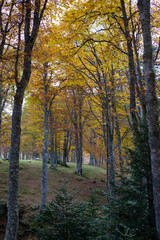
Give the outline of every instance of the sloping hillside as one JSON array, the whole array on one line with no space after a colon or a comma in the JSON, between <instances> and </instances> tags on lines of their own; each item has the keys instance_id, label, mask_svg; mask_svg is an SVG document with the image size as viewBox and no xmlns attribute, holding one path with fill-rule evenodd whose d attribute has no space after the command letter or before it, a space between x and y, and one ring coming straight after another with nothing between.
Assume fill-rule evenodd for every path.
<instances>
[{"instance_id":1,"label":"sloping hillside","mask_svg":"<svg viewBox=\"0 0 160 240\"><path fill-rule=\"evenodd\" d=\"M95 191L98 193L98 189L105 190L105 170L100 168L96 168L88 165L83 165L83 176L79 176L75 174L75 164L71 163L67 167L63 167L58 165L57 169L50 169L50 166L48 164L48 195L47 200L50 201L54 198L55 193L53 192L57 189L62 185L64 181L68 180L68 188L75 188L79 192L77 196L78 199L83 200L87 199L89 196L91 191ZM21 222L26 222L29 216L33 215L36 210L37 212L40 203L41 193L41 181L42 161L20 161L20 172L19 179L20 177L19 196L19 204L25 208L21 217ZM8 194L8 173L9 165L8 161L4 161L0 160L0 203L5 206L6 206ZM0 239L3 239L5 230L6 215L6 211L5 209L1 215L0 230ZM101 201L104 202L106 201L104 197L98 194Z\"/></svg>"}]
</instances>

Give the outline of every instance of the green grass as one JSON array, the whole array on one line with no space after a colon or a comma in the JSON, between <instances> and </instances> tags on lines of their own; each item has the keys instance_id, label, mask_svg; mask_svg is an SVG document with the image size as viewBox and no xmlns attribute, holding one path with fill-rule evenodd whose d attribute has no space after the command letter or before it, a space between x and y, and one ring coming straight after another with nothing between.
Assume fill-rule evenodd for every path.
<instances>
[{"instance_id":1,"label":"green grass","mask_svg":"<svg viewBox=\"0 0 160 240\"><path fill-rule=\"evenodd\" d=\"M100 188L105 188L105 183L101 181L105 179L105 171L104 169L87 165L83 165L83 176L80 176L75 173L76 165L75 163L67 163L68 167L65 167L58 164L57 169L51 169L49 163L48 166L48 197L49 201L54 198L54 192L56 188L57 190L64 180L68 180L70 182L70 186L76 189L81 192L80 198L82 198L89 195L89 191L94 188L94 189L100 186ZM33 200L39 203L40 201L41 190L42 174L42 161L32 160L20 160L19 177L19 191L20 201L29 206ZM1 161L0 170L0 199L7 200L8 196L8 179L9 161Z\"/></svg>"},{"instance_id":2,"label":"green grass","mask_svg":"<svg viewBox=\"0 0 160 240\"><path fill-rule=\"evenodd\" d=\"M53 169L53 171L57 171L63 173L75 176L79 178L94 178L99 176L103 174L105 174L106 171L104 169L96 167L90 166L85 164L82 166L83 170L83 176L77 176L75 172L76 166L76 164L74 163L67 163L68 167L59 166L59 164L57 169Z\"/></svg>"},{"instance_id":3,"label":"green grass","mask_svg":"<svg viewBox=\"0 0 160 240\"><path fill-rule=\"evenodd\" d=\"M85 164L81 167L83 167L83 176L79 176L75 173L76 165L75 163L67 163L68 167L66 167L59 165L58 166L56 169L50 169L50 164L48 164L48 171L49 173L54 172L52 173L56 172L62 174L63 174L66 176L68 175L75 178L80 181L84 178L90 178L95 179L93 178L98 178L100 177L104 182L104 176L106 172L104 169L92 166ZM32 179L35 180L37 179L37 175L39 172L37 173L37 170L41 171L42 169L42 161L32 160L20 160L20 172L28 173L27 172L28 170L34 173ZM9 166L9 162L0 160L1 164L0 169L0 177L2 177L2 175L6 175L6 174L8 171ZM1 178L1 184L5 184L7 182ZM27 181L29 179L29 175L27 179L27 175L25 173L24 177Z\"/></svg>"},{"instance_id":4,"label":"green grass","mask_svg":"<svg viewBox=\"0 0 160 240\"><path fill-rule=\"evenodd\" d=\"M82 177L86 178L95 178L101 176L101 175L106 173L106 171L104 169L92 166L90 166L86 164L85 164L81 167L83 167L83 177L80 176L81 179ZM57 169L50 169L50 164L48 164L48 171L54 171L65 174L66 175L70 174L69 175L80 177L78 176L77 176L75 172L76 166L76 164L74 163L67 163L68 167L63 167L65 166L58 165ZM42 161L34 160L20 160L20 167L28 168L31 164L32 166L32 168L37 168L41 169L42 167Z\"/></svg>"},{"instance_id":5,"label":"green grass","mask_svg":"<svg viewBox=\"0 0 160 240\"><path fill-rule=\"evenodd\" d=\"M8 161L0 160L0 174L6 173L7 170L8 172L9 166L9 162Z\"/></svg>"},{"instance_id":6,"label":"green grass","mask_svg":"<svg viewBox=\"0 0 160 240\"><path fill-rule=\"evenodd\" d=\"M96 167L87 165L88 164L84 164L83 167L83 177L93 178L98 176L102 174L105 174L105 170L101 168ZM23 168L23 170L27 169L31 164L32 166L32 168L37 168L41 169L42 167L42 161L34 160L20 160L20 168ZM67 163L68 167L64 167L60 165L58 165L57 169L51 169L51 171L57 171L61 173L70 174L75 174L76 164L74 163ZM0 168L0 174L6 172L6 171L8 168L9 162L7 161L0 160L0 164L2 164ZM50 164L48 164L48 168L50 169Z\"/></svg>"}]
</instances>

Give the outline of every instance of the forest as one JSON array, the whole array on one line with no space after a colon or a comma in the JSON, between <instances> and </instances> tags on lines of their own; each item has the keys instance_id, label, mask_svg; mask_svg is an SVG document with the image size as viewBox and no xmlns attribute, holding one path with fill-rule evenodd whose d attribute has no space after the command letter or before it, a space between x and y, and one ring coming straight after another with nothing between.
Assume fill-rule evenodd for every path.
<instances>
[{"instance_id":1,"label":"forest","mask_svg":"<svg viewBox=\"0 0 160 240\"><path fill-rule=\"evenodd\" d=\"M30 239L53 240L130 240L160 240L160 93L160 4L159 0L20 0L0 0L0 218L5 215L5 227L3 239L8 240ZM38 205L34 206L36 213L31 215L27 226L31 233L24 238L21 237L22 230L21 217L22 207L19 201L23 176L35 176L41 183L38 187ZM76 180L84 182L87 196L92 183L96 188L87 199L77 197L77 192L69 188L79 186ZM52 189L54 198L48 197L49 184L53 181L59 185L59 189ZM7 196L4 201L5 194L1 185L6 178ZM57 179L62 180L61 184L57 183Z\"/></svg>"}]
</instances>

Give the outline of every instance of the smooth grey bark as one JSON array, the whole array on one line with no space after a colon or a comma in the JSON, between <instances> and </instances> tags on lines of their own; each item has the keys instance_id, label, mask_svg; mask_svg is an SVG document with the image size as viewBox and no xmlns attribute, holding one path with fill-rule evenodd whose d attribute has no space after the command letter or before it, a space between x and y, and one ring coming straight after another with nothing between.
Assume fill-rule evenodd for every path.
<instances>
[{"instance_id":1,"label":"smooth grey bark","mask_svg":"<svg viewBox=\"0 0 160 240\"><path fill-rule=\"evenodd\" d=\"M54 147L55 149L54 142L54 131L55 130L51 129L50 144L51 148L50 152L51 162L50 168L53 169L57 168L57 163L55 151Z\"/></svg>"},{"instance_id":2,"label":"smooth grey bark","mask_svg":"<svg viewBox=\"0 0 160 240\"><path fill-rule=\"evenodd\" d=\"M80 95L79 96L78 102L79 110L78 115L77 117L77 113L75 109L75 114L74 113L75 119L75 137L76 153L76 157L77 161L76 166L76 172L78 175L82 175L82 171L83 155L82 149L83 145L83 133L82 116L82 99ZM76 102L75 104L75 108L76 108Z\"/></svg>"},{"instance_id":3,"label":"smooth grey bark","mask_svg":"<svg viewBox=\"0 0 160 240\"><path fill-rule=\"evenodd\" d=\"M83 163L82 154L82 133L79 134L75 133L75 137L76 153L76 161L77 159L76 164L76 172L78 175L82 175L82 161Z\"/></svg>"},{"instance_id":4,"label":"smooth grey bark","mask_svg":"<svg viewBox=\"0 0 160 240\"><path fill-rule=\"evenodd\" d=\"M44 143L42 157L43 161L42 172L42 188L41 197L40 210L43 211L46 209L47 190L47 168L48 158L48 154L49 138L48 140L49 134L49 115L51 115L51 109L53 101L56 95L53 91L53 93L52 97L49 101L47 97L49 90L50 85L49 85L52 78L51 76L48 80L48 66L49 66L48 62L46 62L42 65L44 65L44 73L43 77L44 83Z\"/></svg>"},{"instance_id":5,"label":"smooth grey bark","mask_svg":"<svg viewBox=\"0 0 160 240\"><path fill-rule=\"evenodd\" d=\"M93 155L94 154L90 153L89 161L89 165L93 166L94 164L94 160Z\"/></svg>"},{"instance_id":6,"label":"smooth grey bark","mask_svg":"<svg viewBox=\"0 0 160 240\"><path fill-rule=\"evenodd\" d=\"M55 151L55 144L54 137L55 133L54 135L54 130L52 126L52 125L54 121L53 115L51 110L50 114L51 126L50 135L51 133L50 140L50 144L51 148L50 152L51 162L50 168L55 169L53 168L57 168L57 161Z\"/></svg>"},{"instance_id":7,"label":"smooth grey bark","mask_svg":"<svg viewBox=\"0 0 160 240\"><path fill-rule=\"evenodd\" d=\"M26 159L25 158L25 154L26 153L22 152L22 160Z\"/></svg>"},{"instance_id":8,"label":"smooth grey bark","mask_svg":"<svg viewBox=\"0 0 160 240\"><path fill-rule=\"evenodd\" d=\"M28 152L26 155L26 160L30 160L30 156Z\"/></svg>"},{"instance_id":9,"label":"smooth grey bark","mask_svg":"<svg viewBox=\"0 0 160 240\"><path fill-rule=\"evenodd\" d=\"M31 4L30 0L23 1L21 2L24 13L20 12L20 14L22 17L20 22L18 26L18 41L17 52L15 62L15 80L17 89L14 98L14 105L12 117L12 126L11 143L10 156L9 179L8 204L8 217L5 238L5 240L16 240L17 235L19 214L18 207L18 197L19 175L19 159L20 141L21 125L22 105L23 101L24 93L29 81L31 74L31 59L33 47L37 37L41 20L46 6L47 0L45 2L43 6L42 10L40 10L40 0L35 0L35 4L34 8L33 13L34 18L32 24L30 18L32 10L31 8ZM19 49L19 45L21 41L21 28L24 21L25 26L24 29L24 59L22 76L20 80L18 78L18 71ZM26 2L25 8L23 7Z\"/></svg>"},{"instance_id":10,"label":"smooth grey bark","mask_svg":"<svg viewBox=\"0 0 160 240\"><path fill-rule=\"evenodd\" d=\"M49 133L48 124L48 113L47 104L46 102L44 108L45 113L44 122L44 143L42 157L43 162L42 171L42 188L41 197L40 210L43 211L45 210L47 195L47 171L48 155L48 143L49 145L48 136L48 131Z\"/></svg>"},{"instance_id":11,"label":"smooth grey bark","mask_svg":"<svg viewBox=\"0 0 160 240\"><path fill-rule=\"evenodd\" d=\"M138 5L140 16L140 20L142 25L143 41L144 48L143 59L144 73L145 77L146 91L147 112L147 116L149 132L149 142L151 154L151 165L152 171L153 189L153 193L155 213L156 227L157 235L157 239L160 240L160 132L158 118L158 106L156 92L155 88L156 84L155 74L153 69L153 65L152 42L151 36L150 15L150 0L138 0Z\"/></svg>"},{"instance_id":12,"label":"smooth grey bark","mask_svg":"<svg viewBox=\"0 0 160 240\"><path fill-rule=\"evenodd\" d=\"M42 189L41 196L40 211L44 211L46 206L47 192L47 172L48 154L48 148L49 142L48 138L49 132L49 122L48 124L49 118L49 114L47 98L48 90L49 90L48 85L47 79L48 63L44 63L44 79L43 77L44 83L44 141L42 157L43 164L42 169Z\"/></svg>"}]
</instances>

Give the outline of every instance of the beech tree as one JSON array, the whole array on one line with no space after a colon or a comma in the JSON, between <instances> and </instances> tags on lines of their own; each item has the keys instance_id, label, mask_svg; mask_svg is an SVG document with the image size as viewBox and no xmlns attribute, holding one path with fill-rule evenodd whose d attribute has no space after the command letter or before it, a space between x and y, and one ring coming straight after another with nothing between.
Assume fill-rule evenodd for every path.
<instances>
[{"instance_id":1,"label":"beech tree","mask_svg":"<svg viewBox=\"0 0 160 240\"><path fill-rule=\"evenodd\" d=\"M147 112L147 116L149 131L149 142L151 154L152 180L153 178L153 191L154 203L156 223L157 236L158 240L160 239L160 134L158 116L158 106L155 85L156 87L155 74L153 69L153 65L152 42L151 36L150 13L150 0L138 0L138 5L140 16L140 20L142 25L143 41L144 48L143 59L144 73L145 77L146 91Z\"/></svg>"},{"instance_id":2,"label":"beech tree","mask_svg":"<svg viewBox=\"0 0 160 240\"><path fill-rule=\"evenodd\" d=\"M11 1L8 7L6 0L2 0L0 3L0 156L1 154L1 131L2 117L2 113L4 109L6 101L7 95L8 95L9 87L4 87L3 71L4 63L5 62L4 58L6 54L9 49L9 44L11 39L11 35L10 33L12 30L12 35L14 27L15 29L16 21L13 21L13 14L15 10L16 1Z\"/></svg>"},{"instance_id":3,"label":"beech tree","mask_svg":"<svg viewBox=\"0 0 160 240\"><path fill-rule=\"evenodd\" d=\"M20 3L17 14L19 20L18 29L18 39L16 55L15 66L15 74L16 92L14 98L14 105L12 117L12 126L11 143L10 156L9 179L8 207L8 218L6 231L5 240L12 240L16 239L19 219L18 200L19 173L19 157L20 143L21 123L22 107L24 95L25 90L29 82L31 74L31 64L32 52L38 33L43 14L47 4L47 0L41 2L40 0L30 1L32 0L24 0ZM23 70L22 74L18 74L18 68L20 47L21 43L22 32L23 30L24 37L23 60Z\"/></svg>"}]
</instances>

